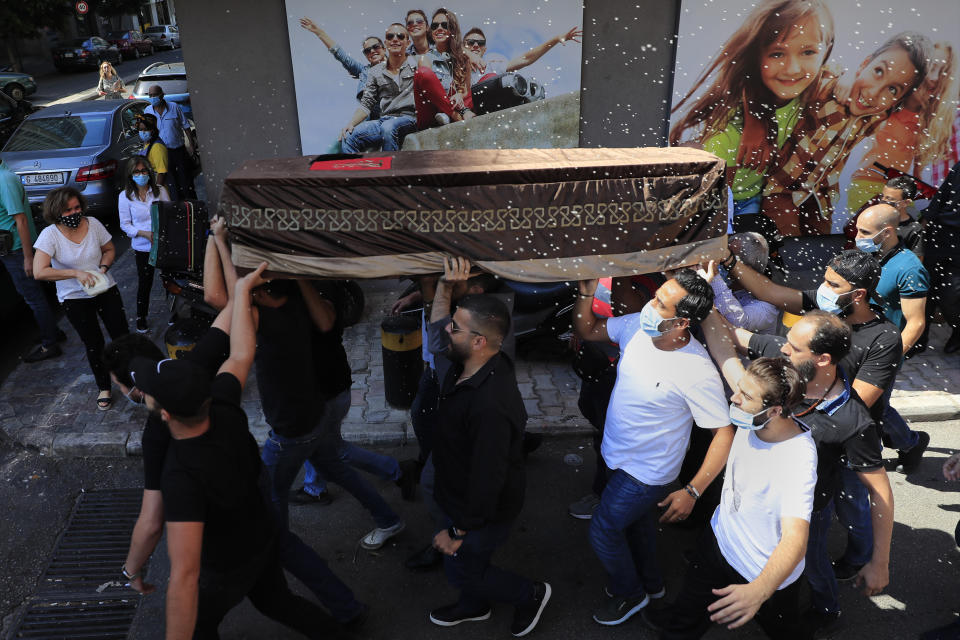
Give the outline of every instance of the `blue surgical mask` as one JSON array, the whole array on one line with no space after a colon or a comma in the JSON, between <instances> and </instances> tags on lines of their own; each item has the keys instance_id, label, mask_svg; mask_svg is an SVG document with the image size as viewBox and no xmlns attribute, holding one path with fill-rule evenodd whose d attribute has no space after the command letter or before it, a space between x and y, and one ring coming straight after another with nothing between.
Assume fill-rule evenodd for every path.
<instances>
[{"instance_id":1,"label":"blue surgical mask","mask_svg":"<svg viewBox=\"0 0 960 640\"><path fill-rule=\"evenodd\" d=\"M162 96L149 96L149 100L152 106L158 106L163 100Z\"/></svg>"},{"instance_id":2,"label":"blue surgical mask","mask_svg":"<svg viewBox=\"0 0 960 640\"><path fill-rule=\"evenodd\" d=\"M842 316L845 315L852 302L850 301L841 306L839 302L839 297L847 293L840 294L833 291L824 281L817 291L816 300L818 308L827 312Z\"/></svg>"},{"instance_id":3,"label":"blue surgical mask","mask_svg":"<svg viewBox=\"0 0 960 640\"><path fill-rule=\"evenodd\" d=\"M152 136L152 132L150 131L144 131L142 130L137 133L143 142L149 142Z\"/></svg>"},{"instance_id":4,"label":"blue surgical mask","mask_svg":"<svg viewBox=\"0 0 960 640\"><path fill-rule=\"evenodd\" d=\"M136 185L141 187L147 185L149 181L149 175L139 174L135 174L131 176L133 180Z\"/></svg>"},{"instance_id":5,"label":"blue surgical mask","mask_svg":"<svg viewBox=\"0 0 960 640\"><path fill-rule=\"evenodd\" d=\"M884 231L882 229L869 238L857 238L855 241L856 248L865 253L876 253L879 249L879 245L875 243L875 240L878 235Z\"/></svg>"},{"instance_id":6,"label":"blue surgical mask","mask_svg":"<svg viewBox=\"0 0 960 640\"><path fill-rule=\"evenodd\" d=\"M652 338L658 337L663 335L659 328L663 322L676 319L676 317L668 319L663 319L653 306L651 301L644 306L640 313L641 330L647 335Z\"/></svg>"},{"instance_id":7,"label":"blue surgical mask","mask_svg":"<svg viewBox=\"0 0 960 640\"><path fill-rule=\"evenodd\" d=\"M772 418L768 418L760 424L756 424L756 418L770 410L766 408L755 414L752 414L731 403L729 410L729 416L732 424L740 428L748 430L755 431L763 428Z\"/></svg>"}]
</instances>

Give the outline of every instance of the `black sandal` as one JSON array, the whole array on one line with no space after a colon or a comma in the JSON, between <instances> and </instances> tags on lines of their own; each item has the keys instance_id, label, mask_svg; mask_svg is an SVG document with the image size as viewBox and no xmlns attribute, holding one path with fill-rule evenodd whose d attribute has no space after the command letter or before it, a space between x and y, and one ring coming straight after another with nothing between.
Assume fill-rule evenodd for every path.
<instances>
[{"instance_id":1,"label":"black sandal","mask_svg":"<svg viewBox=\"0 0 960 640\"><path fill-rule=\"evenodd\" d=\"M110 396L98 397L96 402L98 410L105 411L109 409L112 405L113 400L111 394Z\"/></svg>"}]
</instances>

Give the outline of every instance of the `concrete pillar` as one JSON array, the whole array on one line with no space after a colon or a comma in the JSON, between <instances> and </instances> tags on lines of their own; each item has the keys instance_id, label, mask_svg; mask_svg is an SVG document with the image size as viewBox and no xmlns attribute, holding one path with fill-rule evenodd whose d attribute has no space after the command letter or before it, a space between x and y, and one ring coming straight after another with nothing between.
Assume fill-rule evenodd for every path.
<instances>
[{"instance_id":1,"label":"concrete pillar","mask_svg":"<svg viewBox=\"0 0 960 640\"><path fill-rule=\"evenodd\" d=\"M151 15L151 25L157 25L159 22L156 7L156 2L151 2L149 6Z\"/></svg>"}]
</instances>

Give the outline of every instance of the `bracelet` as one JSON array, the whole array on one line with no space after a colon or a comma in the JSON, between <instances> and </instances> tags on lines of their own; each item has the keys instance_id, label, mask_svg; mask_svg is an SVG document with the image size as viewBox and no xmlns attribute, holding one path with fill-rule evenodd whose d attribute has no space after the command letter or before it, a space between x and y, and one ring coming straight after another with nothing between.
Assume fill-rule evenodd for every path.
<instances>
[{"instance_id":1,"label":"bracelet","mask_svg":"<svg viewBox=\"0 0 960 640\"><path fill-rule=\"evenodd\" d=\"M97 268L104 269L104 273L106 273L109 269L111 265L104 264L100 264Z\"/></svg>"},{"instance_id":2,"label":"bracelet","mask_svg":"<svg viewBox=\"0 0 960 640\"><path fill-rule=\"evenodd\" d=\"M122 567L122 574L125 579L132 581L141 576L139 573L131 574L127 571L124 564Z\"/></svg>"},{"instance_id":3,"label":"bracelet","mask_svg":"<svg viewBox=\"0 0 960 640\"><path fill-rule=\"evenodd\" d=\"M726 260L720 263L720 264L726 268L728 272L732 271L737 262L737 257L735 253L731 252L730 257Z\"/></svg>"},{"instance_id":4,"label":"bracelet","mask_svg":"<svg viewBox=\"0 0 960 640\"><path fill-rule=\"evenodd\" d=\"M578 297L583 298L588 298L592 299L596 296L593 294L585 294L581 292L578 292Z\"/></svg>"},{"instance_id":5,"label":"bracelet","mask_svg":"<svg viewBox=\"0 0 960 640\"><path fill-rule=\"evenodd\" d=\"M701 496L700 492L694 487L689 483L683 488L687 493L697 501Z\"/></svg>"},{"instance_id":6,"label":"bracelet","mask_svg":"<svg viewBox=\"0 0 960 640\"><path fill-rule=\"evenodd\" d=\"M456 533L456 529L452 524L447 531L449 536L452 540L459 541L464 539L466 532L461 535Z\"/></svg>"}]
</instances>

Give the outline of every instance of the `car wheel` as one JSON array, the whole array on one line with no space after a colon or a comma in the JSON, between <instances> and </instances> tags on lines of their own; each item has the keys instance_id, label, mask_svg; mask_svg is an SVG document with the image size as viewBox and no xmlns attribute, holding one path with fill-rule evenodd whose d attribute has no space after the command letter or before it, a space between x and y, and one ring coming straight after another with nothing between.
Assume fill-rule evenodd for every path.
<instances>
[{"instance_id":1,"label":"car wheel","mask_svg":"<svg viewBox=\"0 0 960 640\"><path fill-rule=\"evenodd\" d=\"M23 100L25 96L25 93L23 87L15 83L13 83L6 86L5 91L9 96L18 101Z\"/></svg>"}]
</instances>

